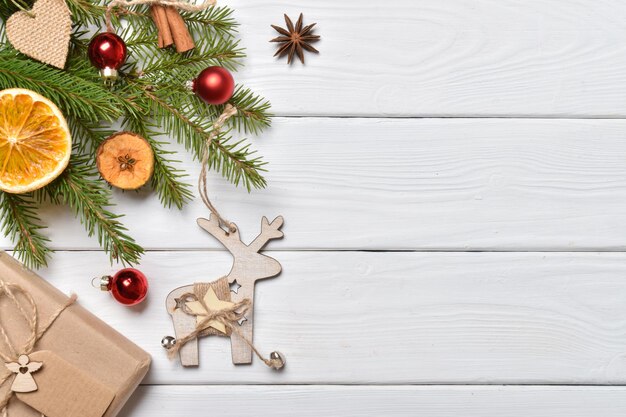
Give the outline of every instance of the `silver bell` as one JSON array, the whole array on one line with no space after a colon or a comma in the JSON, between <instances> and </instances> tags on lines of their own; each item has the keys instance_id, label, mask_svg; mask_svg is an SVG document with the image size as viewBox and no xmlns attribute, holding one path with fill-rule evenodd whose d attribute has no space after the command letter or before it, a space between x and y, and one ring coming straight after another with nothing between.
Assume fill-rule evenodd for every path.
<instances>
[{"instance_id":1,"label":"silver bell","mask_svg":"<svg viewBox=\"0 0 626 417\"><path fill-rule=\"evenodd\" d=\"M276 370L280 370L285 366L286 362L284 355L277 351L272 351L269 356L271 361L275 362L275 365L271 366Z\"/></svg>"},{"instance_id":2,"label":"silver bell","mask_svg":"<svg viewBox=\"0 0 626 417\"><path fill-rule=\"evenodd\" d=\"M169 349L173 348L176 343L176 338L175 338L171 336L166 336L162 339L161 344L163 347L164 348L169 350Z\"/></svg>"}]
</instances>

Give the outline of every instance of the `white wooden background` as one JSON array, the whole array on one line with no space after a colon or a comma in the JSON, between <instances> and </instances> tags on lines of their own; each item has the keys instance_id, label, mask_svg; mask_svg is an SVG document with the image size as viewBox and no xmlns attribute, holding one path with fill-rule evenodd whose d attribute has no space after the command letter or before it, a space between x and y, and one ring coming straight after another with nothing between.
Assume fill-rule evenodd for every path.
<instances>
[{"instance_id":1,"label":"white wooden background","mask_svg":"<svg viewBox=\"0 0 626 417\"><path fill-rule=\"evenodd\" d=\"M271 99L276 118L272 129L253 143L270 163L269 189L249 195L214 177L210 186L220 209L239 224L246 240L258 233L260 216L285 215L285 240L269 244L274 256L283 264L284 274L257 285L255 342L266 352L279 348L289 359L285 372L273 373L256 360L252 366L232 366L228 340L212 338L201 341L201 367L187 370L166 359L159 340L174 331L163 304L167 292L180 285L215 278L228 271L231 259L194 221L207 212L197 201L181 212L164 210L150 193L116 195L134 236L149 249L141 266L152 280L150 299L138 309L123 308L90 286L90 277L116 270L65 208L48 208L45 215L57 253L43 275L64 291L77 291L83 304L152 354L155 364L121 417L236 416L373 416L622 417L626 411L626 2L619 0L316 0L223 0L234 7L249 58L237 78ZM295 18L302 10L308 22L318 21L321 56L308 56L306 67L273 60L272 23L280 23L285 11ZM193 181L199 167L184 152L180 155Z\"/></svg>"}]
</instances>

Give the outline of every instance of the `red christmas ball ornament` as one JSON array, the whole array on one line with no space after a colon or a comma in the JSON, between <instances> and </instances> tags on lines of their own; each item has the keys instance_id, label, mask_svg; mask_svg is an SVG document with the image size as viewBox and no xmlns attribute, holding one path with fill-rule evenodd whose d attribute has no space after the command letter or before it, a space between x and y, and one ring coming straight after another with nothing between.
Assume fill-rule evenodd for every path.
<instances>
[{"instance_id":1,"label":"red christmas ball ornament","mask_svg":"<svg viewBox=\"0 0 626 417\"><path fill-rule=\"evenodd\" d=\"M216 66L212 66L203 70L192 83L192 91L199 97L208 104L217 105L223 104L230 100L234 92L235 84L233 77L229 71L222 67Z\"/></svg>"},{"instance_id":2,"label":"red christmas ball ornament","mask_svg":"<svg viewBox=\"0 0 626 417\"><path fill-rule=\"evenodd\" d=\"M100 288L104 291L110 291L113 297L120 303L127 306L137 305L145 299L149 287L147 278L143 273L136 269L132 268L126 268L119 271L114 276L105 276L100 279Z\"/></svg>"},{"instance_id":3,"label":"red christmas ball ornament","mask_svg":"<svg viewBox=\"0 0 626 417\"><path fill-rule=\"evenodd\" d=\"M93 37L89 44L88 51L88 55L92 65L99 69L103 78L108 79L113 79L117 78L118 70L124 63L127 55L127 48L125 43L122 38L115 34L110 32L104 32Z\"/></svg>"}]
</instances>

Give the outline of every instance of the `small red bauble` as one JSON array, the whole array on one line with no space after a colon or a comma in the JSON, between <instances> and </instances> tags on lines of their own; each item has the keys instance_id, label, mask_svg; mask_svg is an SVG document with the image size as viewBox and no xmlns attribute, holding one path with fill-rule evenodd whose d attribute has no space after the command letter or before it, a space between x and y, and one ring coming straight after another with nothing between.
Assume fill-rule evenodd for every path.
<instances>
[{"instance_id":1,"label":"small red bauble","mask_svg":"<svg viewBox=\"0 0 626 417\"><path fill-rule=\"evenodd\" d=\"M222 67L217 66L213 66L205 69L193 80L192 91L199 97L208 104L217 105L226 103L232 97L235 86L234 79L229 71Z\"/></svg>"},{"instance_id":2,"label":"small red bauble","mask_svg":"<svg viewBox=\"0 0 626 417\"><path fill-rule=\"evenodd\" d=\"M145 275L137 269L131 268L119 270L115 275L102 277L100 283L100 288L105 291L110 291L114 298L120 303L128 306L132 306L137 304L144 300L147 294L148 288L148 281Z\"/></svg>"},{"instance_id":3,"label":"small red bauble","mask_svg":"<svg viewBox=\"0 0 626 417\"><path fill-rule=\"evenodd\" d=\"M88 51L88 55L91 62L96 68L100 69L101 75L105 78L117 78L117 70L124 64L127 54L127 48L125 43L122 38L113 33L108 32L104 32L93 37L89 44Z\"/></svg>"}]
</instances>

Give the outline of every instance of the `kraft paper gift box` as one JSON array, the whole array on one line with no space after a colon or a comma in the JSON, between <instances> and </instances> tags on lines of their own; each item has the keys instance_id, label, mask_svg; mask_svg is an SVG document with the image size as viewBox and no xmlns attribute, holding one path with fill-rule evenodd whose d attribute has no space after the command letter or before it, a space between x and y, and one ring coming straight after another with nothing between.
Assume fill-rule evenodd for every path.
<instances>
[{"instance_id":1,"label":"kraft paper gift box","mask_svg":"<svg viewBox=\"0 0 626 417\"><path fill-rule=\"evenodd\" d=\"M37 386L36 392L15 392L13 384L17 378L28 379L26 368L15 363L13 373L0 359L0 381L5 380L0 387L0 401L10 397L6 411L8 417L115 417L149 370L150 355L75 302L61 312L45 333L37 341L28 356L31 363L42 362L41 368L30 375ZM4 289L8 288L25 312L31 312L28 296L15 290L18 286L31 296L37 310L38 330L45 326L53 315L67 305L69 297L4 252L0 252L0 325L9 338L16 352L11 353L0 332L0 352L6 357L15 358L25 352L19 352L32 334L28 321Z\"/></svg>"}]
</instances>

